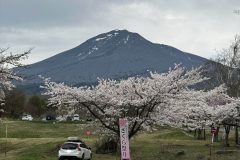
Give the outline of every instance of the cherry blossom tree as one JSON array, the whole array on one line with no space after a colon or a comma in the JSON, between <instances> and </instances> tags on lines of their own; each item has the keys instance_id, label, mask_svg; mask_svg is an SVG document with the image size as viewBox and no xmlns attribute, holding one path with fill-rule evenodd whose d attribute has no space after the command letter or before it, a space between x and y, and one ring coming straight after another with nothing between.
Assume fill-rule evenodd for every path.
<instances>
[{"instance_id":1,"label":"cherry blossom tree","mask_svg":"<svg viewBox=\"0 0 240 160\"><path fill-rule=\"evenodd\" d=\"M233 127L234 126L236 130L235 131L235 143L238 144L239 144L238 130L237 130L240 125L240 100L239 98L237 99L232 99L231 103L227 103L226 105L218 106L216 110L215 111L215 118L218 123L224 126L225 134L225 138L224 136L225 142L225 146L229 146L229 135L231 127Z\"/></svg>"},{"instance_id":2,"label":"cherry blossom tree","mask_svg":"<svg viewBox=\"0 0 240 160\"><path fill-rule=\"evenodd\" d=\"M45 94L50 96L48 104L57 106L59 110L64 110L72 113L77 106L86 108L96 119L95 125L99 125L102 132L106 134L112 134L119 135L118 119L124 117L129 120L129 136L130 138L135 135L139 130L151 128L153 124L162 125L167 125L180 128L184 128L190 130L200 130L204 129L208 126L217 125L222 125L226 126L230 123L235 126L239 125L239 113L238 108L239 100L230 97L226 94L227 88L223 85L210 90L205 89L201 90L196 90L198 84L208 79L201 76L201 69L195 69L187 71L182 67L176 64L175 68L171 69L166 73L159 74L157 73L150 73L150 77L131 77L125 80L115 81L117 80L100 79L97 86L85 87L72 87L68 86L63 83L57 83L53 82L49 79L45 79L45 86L42 87L46 89ZM228 134L226 134L226 139L225 143L228 143ZM225 133L229 133L227 129Z\"/></svg>"},{"instance_id":3,"label":"cherry blossom tree","mask_svg":"<svg viewBox=\"0 0 240 160\"><path fill-rule=\"evenodd\" d=\"M240 126L240 99L231 97L227 95L227 88L223 85L215 88L209 91L205 92L201 90L200 91L194 90L185 93L180 95L172 101L173 102L168 104L171 106L164 108L166 109L160 113L163 114L161 122L160 120L160 124L164 123L174 127L182 128L184 129L197 131L201 134L202 129L205 132L205 127L213 127L213 126L217 127L217 131L215 135L215 140L217 140L218 136L219 129L221 125L223 126L225 131L225 135L224 140L225 146L229 146L229 135L231 127L234 125L235 129ZM238 144L238 135L236 135L236 144ZM157 111L156 114L160 114ZM205 133L204 137L205 139Z\"/></svg>"},{"instance_id":4,"label":"cherry blossom tree","mask_svg":"<svg viewBox=\"0 0 240 160\"><path fill-rule=\"evenodd\" d=\"M131 77L125 80L118 81L106 79L100 79L97 86L85 87L72 87L68 86L63 83L59 83L51 82L50 79L45 79L45 86L42 87L46 89L45 94L50 96L49 100L49 104L58 106L58 110L66 110L66 105L69 112L71 112L76 105L86 108L96 119L106 131L106 129L112 133L119 135L118 119L124 117L129 120L129 136L130 138L143 128L147 129L157 122L160 118L162 114L161 113L165 107L169 107L169 103L181 95L185 95L186 92L193 92L193 86L207 79L201 76L201 72L199 68L188 71L178 65L173 68L166 73L159 74L157 73L150 73L150 77ZM159 112L157 120L156 118L156 112Z\"/></svg>"},{"instance_id":5,"label":"cherry blossom tree","mask_svg":"<svg viewBox=\"0 0 240 160\"><path fill-rule=\"evenodd\" d=\"M5 97L4 91L7 90L8 90L15 86L12 84L12 80L22 80L22 78L20 76L13 72L13 67L17 67L24 66L21 64L21 60L25 60L31 51L31 49L23 53L19 54L14 54L8 50L10 49L8 48L0 48L0 98L1 104L4 100L4 96Z\"/></svg>"},{"instance_id":6,"label":"cherry blossom tree","mask_svg":"<svg viewBox=\"0 0 240 160\"><path fill-rule=\"evenodd\" d=\"M225 106L226 104L231 102L231 98L226 94L226 87L222 85L211 90L207 91L199 90L195 90L187 91L179 96L174 98L166 109L162 113L166 115L162 117L162 121L159 121L161 125L165 120L165 123L171 126L181 128L195 132L195 137L197 134L197 139L201 139L202 132L203 130L203 139L206 139L205 132L205 128L215 124L216 125L219 123L215 112L219 110L218 106ZM156 112L157 115L160 112Z\"/></svg>"}]
</instances>

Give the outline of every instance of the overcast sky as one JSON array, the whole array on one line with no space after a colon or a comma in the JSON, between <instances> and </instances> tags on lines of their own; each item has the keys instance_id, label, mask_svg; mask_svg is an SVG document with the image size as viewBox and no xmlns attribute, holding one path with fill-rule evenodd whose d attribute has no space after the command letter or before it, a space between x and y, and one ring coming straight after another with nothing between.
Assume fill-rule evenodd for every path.
<instances>
[{"instance_id":1,"label":"overcast sky","mask_svg":"<svg viewBox=\"0 0 240 160\"><path fill-rule=\"evenodd\" d=\"M126 29L132 32L136 32L152 42L170 45L187 52L209 58L216 54L216 49L226 48L235 35L240 33L240 0L0 0L0 47L11 47L11 50L20 52L28 49L34 47L34 49L28 60L23 63L33 63L44 59L74 47L80 44L86 40L101 33L116 29Z\"/></svg>"}]
</instances>

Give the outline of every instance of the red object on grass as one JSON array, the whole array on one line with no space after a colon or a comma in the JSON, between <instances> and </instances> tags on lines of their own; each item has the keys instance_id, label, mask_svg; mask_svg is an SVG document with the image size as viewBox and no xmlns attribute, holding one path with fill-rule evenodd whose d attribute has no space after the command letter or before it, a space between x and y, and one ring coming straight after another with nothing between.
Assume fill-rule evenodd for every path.
<instances>
[{"instance_id":1,"label":"red object on grass","mask_svg":"<svg viewBox=\"0 0 240 160\"><path fill-rule=\"evenodd\" d=\"M90 135L91 133L92 132L88 130L87 132L86 130L86 135Z\"/></svg>"}]
</instances>

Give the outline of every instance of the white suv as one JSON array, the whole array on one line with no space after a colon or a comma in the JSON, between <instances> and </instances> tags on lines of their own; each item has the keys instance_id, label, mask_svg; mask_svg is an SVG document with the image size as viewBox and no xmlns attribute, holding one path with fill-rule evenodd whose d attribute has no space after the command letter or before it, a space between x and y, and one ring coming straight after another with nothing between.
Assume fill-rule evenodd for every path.
<instances>
[{"instance_id":1,"label":"white suv","mask_svg":"<svg viewBox=\"0 0 240 160\"><path fill-rule=\"evenodd\" d=\"M59 160L70 159L74 158L84 160L91 160L92 157L91 148L88 147L85 143L81 142L65 142L61 147L58 154Z\"/></svg>"},{"instance_id":2,"label":"white suv","mask_svg":"<svg viewBox=\"0 0 240 160\"><path fill-rule=\"evenodd\" d=\"M79 121L80 119L78 114L74 114L73 119L71 120L75 121Z\"/></svg>"},{"instance_id":3,"label":"white suv","mask_svg":"<svg viewBox=\"0 0 240 160\"><path fill-rule=\"evenodd\" d=\"M22 118L22 120L31 121L33 120L33 117L30 115L23 115Z\"/></svg>"}]
</instances>

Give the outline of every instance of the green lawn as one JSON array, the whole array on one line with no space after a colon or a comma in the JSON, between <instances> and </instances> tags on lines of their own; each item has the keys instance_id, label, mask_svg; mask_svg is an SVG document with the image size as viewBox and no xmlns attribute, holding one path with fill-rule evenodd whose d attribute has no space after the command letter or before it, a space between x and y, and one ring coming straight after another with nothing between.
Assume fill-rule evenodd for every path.
<instances>
[{"instance_id":1,"label":"green lawn","mask_svg":"<svg viewBox=\"0 0 240 160\"><path fill-rule=\"evenodd\" d=\"M57 160L57 147L69 136L78 136L80 137L95 150L94 145L99 138L97 135L92 135L88 137L84 134L87 129L94 130L91 128L85 128L86 124L76 123L34 122L8 121L8 135L7 144L5 137L5 125L0 123L0 160ZM130 145L132 160L176 160L174 159L183 160L204 160L210 159L209 150L210 136L207 141L193 140L192 135L181 130L163 127L151 133L143 132L145 133L140 133L132 139ZM213 144L211 160L239 160L240 156L240 150L231 142L232 146L226 150L234 150L234 153L223 155L217 155L216 151L225 149L227 148L223 148L222 142ZM118 154L97 154L93 153L93 159L98 160L118 160L120 159ZM177 155L179 151L184 151L184 155ZM6 156L4 155L6 150Z\"/></svg>"}]
</instances>

